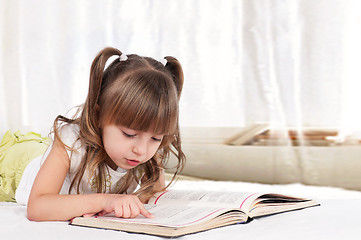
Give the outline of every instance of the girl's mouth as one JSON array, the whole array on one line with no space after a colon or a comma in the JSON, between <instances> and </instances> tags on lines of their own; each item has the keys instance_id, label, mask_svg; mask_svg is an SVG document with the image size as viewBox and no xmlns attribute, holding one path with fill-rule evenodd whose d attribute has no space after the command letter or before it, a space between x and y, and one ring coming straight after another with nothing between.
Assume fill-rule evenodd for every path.
<instances>
[{"instance_id":1,"label":"girl's mouth","mask_svg":"<svg viewBox=\"0 0 361 240\"><path fill-rule=\"evenodd\" d=\"M136 160L127 159L127 163L132 166L136 166L140 164L140 161Z\"/></svg>"}]
</instances>

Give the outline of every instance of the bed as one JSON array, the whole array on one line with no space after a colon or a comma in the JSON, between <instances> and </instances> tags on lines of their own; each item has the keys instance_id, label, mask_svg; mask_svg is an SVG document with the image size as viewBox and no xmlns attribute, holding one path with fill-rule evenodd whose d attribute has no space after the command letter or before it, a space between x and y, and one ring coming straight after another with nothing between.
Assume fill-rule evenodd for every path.
<instances>
[{"instance_id":1,"label":"bed","mask_svg":"<svg viewBox=\"0 0 361 240\"><path fill-rule=\"evenodd\" d=\"M180 237L177 239L202 239L206 240L221 239L283 239L361 239L361 192L331 187L308 186L300 184L275 185L239 182L182 179L171 187L175 189L238 191L275 192L313 198L319 202L321 206L255 219L247 224L238 224ZM98 239L164 239L161 237L110 230L88 228L69 225L68 222L32 222L26 219L26 207L15 203L1 202L0 207L0 219L1 239Z\"/></svg>"}]
</instances>

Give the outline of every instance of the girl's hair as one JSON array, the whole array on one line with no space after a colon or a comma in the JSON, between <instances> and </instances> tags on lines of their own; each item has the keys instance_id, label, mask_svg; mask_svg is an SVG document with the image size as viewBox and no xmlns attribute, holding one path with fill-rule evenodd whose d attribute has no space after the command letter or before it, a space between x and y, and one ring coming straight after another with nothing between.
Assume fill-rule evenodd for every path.
<instances>
[{"instance_id":1,"label":"girl's hair","mask_svg":"<svg viewBox=\"0 0 361 240\"><path fill-rule=\"evenodd\" d=\"M107 60L114 55L121 56L122 52L114 48L105 48L97 55L92 64L90 75L88 95L85 102L78 110L78 114L72 118L67 118L63 116L59 116L55 119L53 127L55 137L68 149L75 151L71 146L67 146L60 140L59 129L62 123L71 123L79 125L79 139L86 152L71 184L69 191L74 187L79 194L80 182L87 170L91 177L97 178L96 187L98 193L105 192L107 187L106 180L107 173L106 160L108 156L103 146L101 126L105 124L121 125L139 131L152 131L157 134L164 134L161 144L155 155L147 162L127 171L122 185L116 193L125 193L134 180L142 185L136 194L150 196L156 192L153 188L163 170L170 153L174 154L178 160L174 175L167 188L183 168L185 163L185 156L181 148L181 142L179 128L179 98L181 94L183 83L183 72L180 64L175 57L164 57L167 61L166 66L152 58L129 54L127 60L116 59L104 70Z\"/></svg>"}]
</instances>

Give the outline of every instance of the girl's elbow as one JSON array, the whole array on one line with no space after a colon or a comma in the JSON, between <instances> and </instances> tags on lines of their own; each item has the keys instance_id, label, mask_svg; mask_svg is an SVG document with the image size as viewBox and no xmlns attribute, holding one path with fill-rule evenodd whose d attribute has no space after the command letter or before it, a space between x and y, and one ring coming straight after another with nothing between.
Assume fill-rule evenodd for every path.
<instances>
[{"instance_id":1,"label":"girl's elbow","mask_svg":"<svg viewBox=\"0 0 361 240\"><path fill-rule=\"evenodd\" d=\"M45 221L43 220L41 215L39 209L37 209L37 204L30 201L29 200L27 207L27 216L28 220L33 221Z\"/></svg>"},{"instance_id":2,"label":"girl's elbow","mask_svg":"<svg viewBox=\"0 0 361 240\"><path fill-rule=\"evenodd\" d=\"M36 212L32 206L33 205L29 205L28 203L27 210L27 216L28 220L33 221L39 221L39 216L37 216Z\"/></svg>"},{"instance_id":3,"label":"girl's elbow","mask_svg":"<svg viewBox=\"0 0 361 240\"><path fill-rule=\"evenodd\" d=\"M28 220L33 221L37 221L37 216L32 212L34 211L29 210L29 207L27 210L27 216Z\"/></svg>"}]
</instances>

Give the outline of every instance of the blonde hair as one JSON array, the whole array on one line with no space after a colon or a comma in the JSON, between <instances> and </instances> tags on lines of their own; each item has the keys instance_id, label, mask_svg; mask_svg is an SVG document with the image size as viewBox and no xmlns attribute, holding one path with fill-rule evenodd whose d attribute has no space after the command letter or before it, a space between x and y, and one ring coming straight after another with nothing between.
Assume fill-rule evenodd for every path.
<instances>
[{"instance_id":1,"label":"blonde hair","mask_svg":"<svg viewBox=\"0 0 361 240\"><path fill-rule=\"evenodd\" d=\"M98 53L91 66L88 95L84 104L79 110L78 115L70 119L59 115L55 120L53 125L55 136L65 147L73 151L71 147L62 143L58 133L61 123L71 123L79 125L79 140L86 151L79 168L71 184L69 191L74 187L79 194L80 182L86 171L98 180L96 188L98 193L106 192L106 183L107 167L105 161L108 157L102 143L102 135L100 127L104 124L121 125L139 131L152 131L157 134L164 134L161 144L156 154L147 162L129 170L125 176L122 184L116 193L125 193L135 179L138 184L142 181L141 187L135 194L150 196L155 193L154 185L158 180L170 153L174 154L178 160L175 172L169 186L176 176L183 169L185 162L185 156L181 148L181 142L179 130L179 98L181 94L183 83L183 72L180 64L175 57L166 57L167 62L165 66L152 58L129 54L127 60L120 61L118 57L104 70L107 60L114 55L121 56L122 52L114 48L106 48Z\"/></svg>"}]
</instances>

